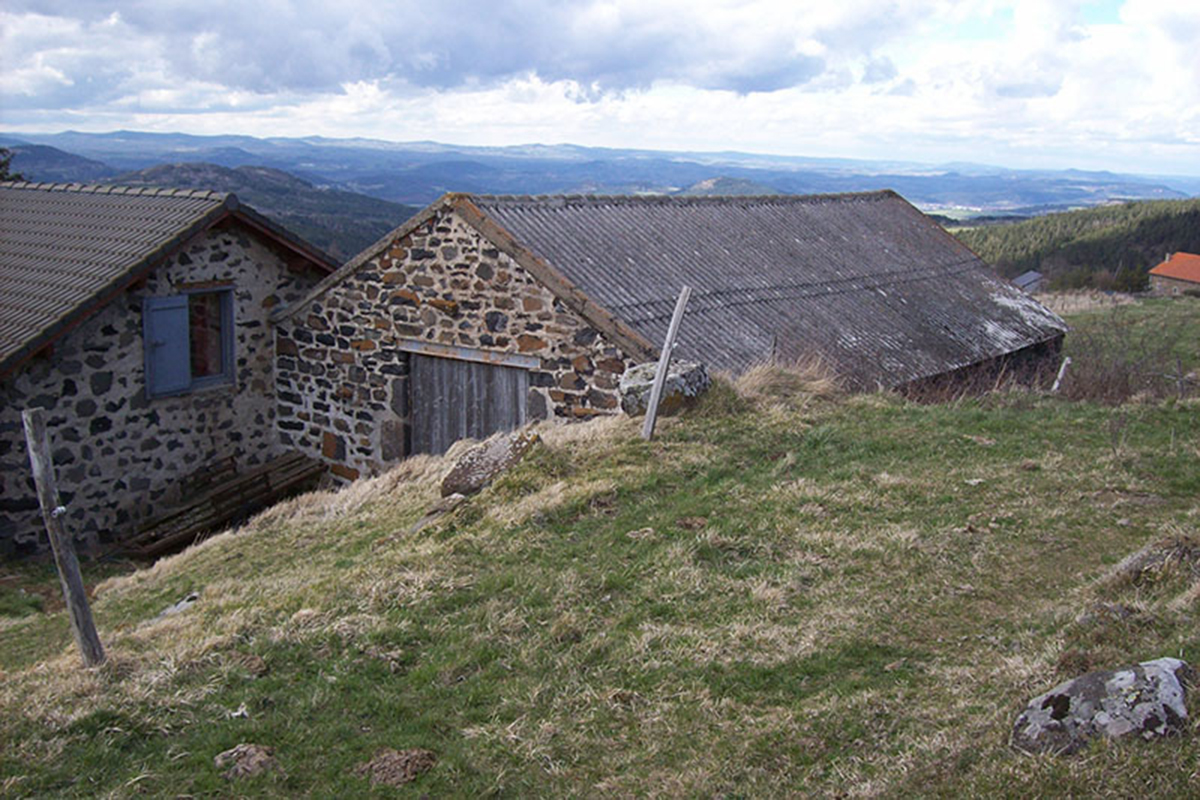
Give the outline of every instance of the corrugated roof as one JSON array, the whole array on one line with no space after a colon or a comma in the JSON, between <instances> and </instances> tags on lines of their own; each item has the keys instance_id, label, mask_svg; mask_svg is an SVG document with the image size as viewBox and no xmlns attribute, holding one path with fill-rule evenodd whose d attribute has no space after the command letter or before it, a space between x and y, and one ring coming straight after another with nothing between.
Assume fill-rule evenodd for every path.
<instances>
[{"instance_id":1,"label":"corrugated roof","mask_svg":"<svg viewBox=\"0 0 1200 800\"><path fill-rule=\"evenodd\" d=\"M315 265L329 272L334 262L249 209L240 207L234 195L207 191L9 182L0 184L0 373L6 372L85 312L89 302L122 286L138 270L155 264L198 231L233 212L308 257Z\"/></svg>"},{"instance_id":2,"label":"corrugated roof","mask_svg":"<svg viewBox=\"0 0 1200 800\"><path fill-rule=\"evenodd\" d=\"M1150 270L1150 274L1180 280L1200 283L1200 255L1182 252L1175 252L1166 260Z\"/></svg>"},{"instance_id":3,"label":"corrugated roof","mask_svg":"<svg viewBox=\"0 0 1200 800\"><path fill-rule=\"evenodd\" d=\"M1028 290L1029 287L1040 282L1044 278L1043 274L1035 270L1029 270L1012 279L1012 283L1023 290Z\"/></svg>"},{"instance_id":4,"label":"corrugated roof","mask_svg":"<svg viewBox=\"0 0 1200 800\"><path fill-rule=\"evenodd\" d=\"M652 343L662 342L679 289L686 284L694 290L680 334L679 355L735 372L771 358L793 359L820 353L857 386L894 386L990 359L1061 335L1067 328L1061 319L991 271L975 254L892 191L843 195L754 197L517 197L471 196L465 198L525 248L577 285L590 299Z\"/></svg>"}]
</instances>

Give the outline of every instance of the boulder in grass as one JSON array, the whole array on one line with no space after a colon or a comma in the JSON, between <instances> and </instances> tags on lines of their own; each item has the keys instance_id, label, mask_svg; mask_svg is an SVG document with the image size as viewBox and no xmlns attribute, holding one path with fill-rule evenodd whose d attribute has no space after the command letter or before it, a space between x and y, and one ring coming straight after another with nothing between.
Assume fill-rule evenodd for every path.
<instances>
[{"instance_id":1,"label":"boulder in grass","mask_svg":"<svg viewBox=\"0 0 1200 800\"><path fill-rule=\"evenodd\" d=\"M1032 700L1016 721L1012 735L1012 746L1029 753L1071 754L1080 751L1093 737L1102 736L1113 739L1136 734L1147 740L1183 732L1187 729L1186 690L1194 675L1188 664L1175 658L1162 658L1119 670L1089 673L1062 684Z\"/></svg>"},{"instance_id":2,"label":"boulder in grass","mask_svg":"<svg viewBox=\"0 0 1200 800\"><path fill-rule=\"evenodd\" d=\"M528 431L518 431L510 433L495 435L466 452L443 479L441 487L441 495L446 498L453 494L468 495L478 493L502 473L516 464L539 440L538 434Z\"/></svg>"},{"instance_id":3,"label":"boulder in grass","mask_svg":"<svg viewBox=\"0 0 1200 800\"><path fill-rule=\"evenodd\" d=\"M659 414L668 415L677 412L692 403L710 387L711 381L704 365L695 362L671 361L659 405ZM630 415L641 415L647 412L658 363L654 362L635 366L622 374L619 384L622 411Z\"/></svg>"}]
</instances>

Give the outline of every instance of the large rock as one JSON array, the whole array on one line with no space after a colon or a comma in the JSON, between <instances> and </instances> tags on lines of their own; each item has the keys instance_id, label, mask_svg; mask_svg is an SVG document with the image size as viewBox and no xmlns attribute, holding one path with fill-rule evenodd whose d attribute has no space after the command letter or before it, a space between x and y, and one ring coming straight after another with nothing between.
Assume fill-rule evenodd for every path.
<instances>
[{"instance_id":1,"label":"large rock","mask_svg":"<svg viewBox=\"0 0 1200 800\"><path fill-rule=\"evenodd\" d=\"M659 413L665 415L673 414L691 403L710 387L711 381L703 364L684 361L671 361L659 406ZM622 410L631 415L641 415L647 412L657 366L655 362L638 365L628 370L621 376L619 384Z\"/></svg>"},{"instance_id":2,"label":"large rock","mask_svg":"<svg viewBox=\"0 0 1200 800\"><path fill-rule=\"evenodd\" d=\"M539 439L535 432L517 431L506 434L497 434L471 449L461 457L443 479L441 493L444 498L454 494L469 495L479 492L488 485L499 475L520 461Z\"/></svg>"},{"instance_id":3,"label":"large rock","mask_svg":"<svg viewBox=\"0 0 1200 800\"><path fill-rule=\"evenodd\" d=\"M1032 700L1015 722L1011 743L1019 749L1031 753L1072 754L1083 748L1090 739L1098 735L1114 738L1135 734L1147 739L1183 732L1186 728L1187 713L1185 705L1187 683L1192 679L1192 670L1185 662L1172 658L1164 658L1113 671L1089 673L1062 684Z\"/></svg>"}]
</instances>

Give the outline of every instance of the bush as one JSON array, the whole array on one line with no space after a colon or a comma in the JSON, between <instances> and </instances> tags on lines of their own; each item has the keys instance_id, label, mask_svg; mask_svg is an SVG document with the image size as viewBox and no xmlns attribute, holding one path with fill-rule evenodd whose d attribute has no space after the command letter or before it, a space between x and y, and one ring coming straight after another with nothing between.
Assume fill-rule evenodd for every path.
<instances>
[{"instance_id":1,"label":"bush","mask_svg":"<svg viewBox=\"0 0 1200 800\"><path fill-rule=\"evenodd\" d=\"M1197 382L1176 350L1177 343L1190 334L1182 327L1164 319L1141 321L1117 307L1110 312L1096 317L1077 327L1069 334L1072 363L1065 376L1061 388L1062 395L1071 399L1118 405L1136 397L1159 399L1170 397L1184 398L1197 392Z\"/></svg>"}]
</instances>

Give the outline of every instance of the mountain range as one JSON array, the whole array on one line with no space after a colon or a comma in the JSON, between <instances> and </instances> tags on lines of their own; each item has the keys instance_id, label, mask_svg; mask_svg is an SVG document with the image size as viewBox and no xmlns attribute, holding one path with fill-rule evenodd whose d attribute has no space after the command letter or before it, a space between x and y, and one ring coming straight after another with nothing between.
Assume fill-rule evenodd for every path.
<instances>
[{"instance_id":1,"label":"mountain range","mask_svg":"<svg viewBox=\"0 0 1200 800\"><path fill-rule=\"evenodd\" d=\"M111 182L126 186L157 186L175 188L205 189L236 194L239 199L340 260L346 260L390 231L416 212L418 208L343 190L315 187L312 183L280 170L266 167L240 166L232 169L208 163L174 163L116 175Z\"/></svg>"},{"instance_id":2,"label":"mountain range","mask_svg":"<svg viewBox=\"0 0 1200 800\"><path fill-rule=\"evenodd\" d=\"M207 136L121 131L112 133L0 134L0 145L18 148L27 145L44 145L108 166L114 175L166 163L205 162L227 167L263 166L285 171L321 187L357 192L393 202L424 205L446 191L512 194L678 192L703 181L721 178L750 182L778 192L799 194L893 189L922 208L1035 213L1039 211L1096 205L1116 200L1182 198L1200 193L1200 176L1143 176L1073 170L1016 170L965 163L934 165L894 161L872 161L763 155L732 152L703 153L584 147L570 144L497 147L456 146L431 142L398 143L366 139L255 137L236 135ZM13 168L25 169L19 157Z\"/></svg>"},{"instance_id":3,"label":"mountain range","mask_svg":"<svg viewBox=\"0 0 1200 800\"><path fill-rule=\"evenodd\" d=\"M446 191L505 194L587 193L726 194L805 194L893 189L924 210L954 218L1028 216L1136 199L1178 199L1200 194L1200 176L1145 176L1073 170L1017 170L967 163L934 165L906 162L796 157L727 152L678 152L586 147L568 144L491 147L315 137L204 136L126 131L99 134L67 131L53 134L0 134L0 145L13 151L12 169L31 180L205 188L229 191L339 257L349 257Z\"/></svg>"}]
</instances>

